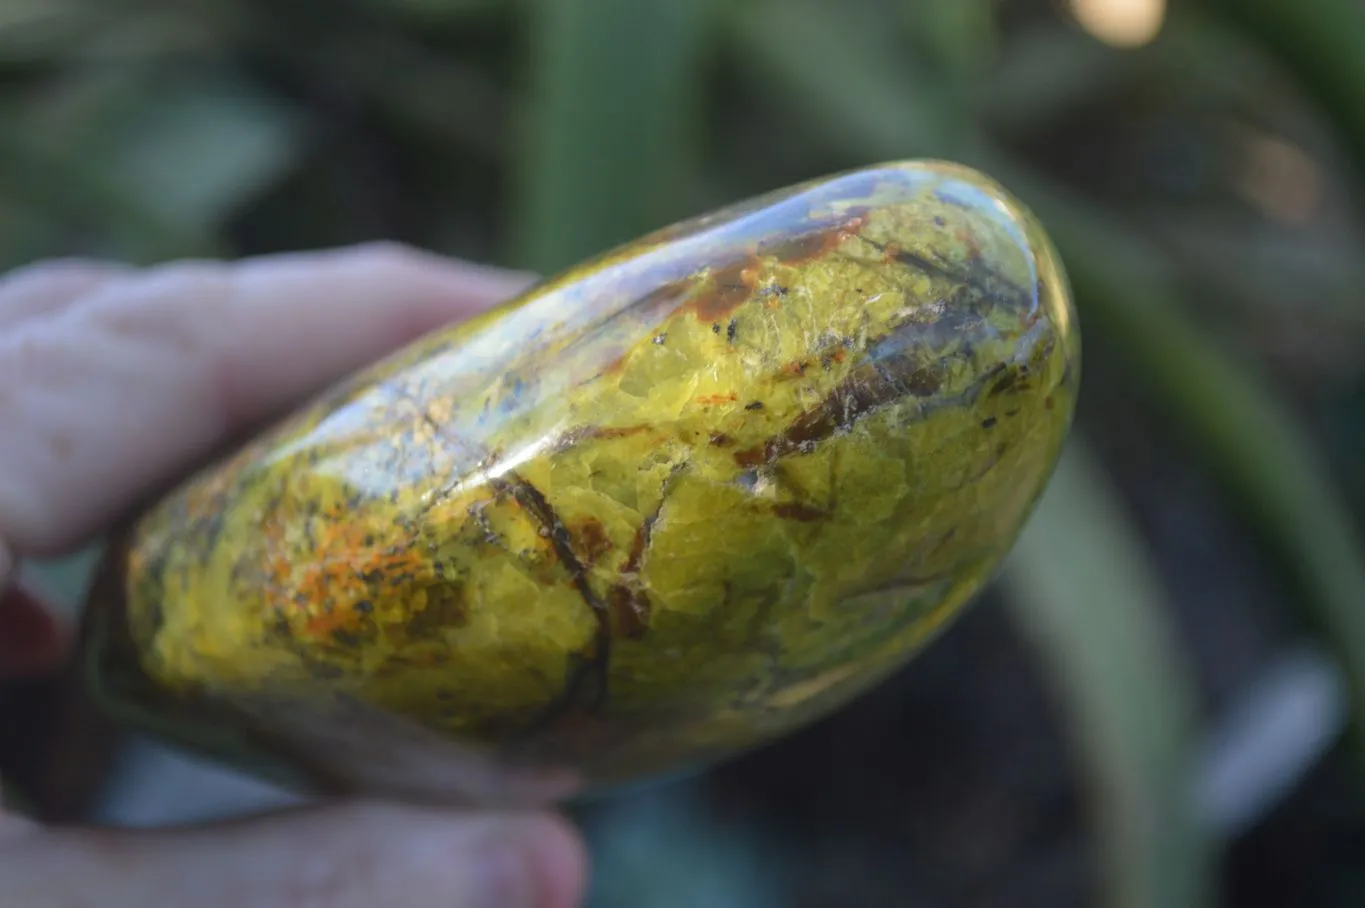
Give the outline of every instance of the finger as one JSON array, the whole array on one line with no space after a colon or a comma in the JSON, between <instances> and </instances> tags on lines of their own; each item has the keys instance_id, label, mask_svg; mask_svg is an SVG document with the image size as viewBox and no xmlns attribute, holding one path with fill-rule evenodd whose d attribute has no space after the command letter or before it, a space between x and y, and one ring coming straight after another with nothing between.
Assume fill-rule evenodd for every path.
<instances>
[{"instance_id":1,"label":"finger","mask_svg":"<svg viewBox=\"0 0 1365 908\"><path fill-rule=\"evenodd\" d=\"M295 812L216 827L151 833L60 831L26 836L0 850L0 905L22 905L26 908L144 908L151 905L173 905L179 908L297 908L326 905L330 908L432 908L573 908L583 895L587 862L581 841L560 819L539 815L450 815L428 810L376 804L356 804Z\"/></svg>"},{"instance_id":2,"label":"finger","mask_svg":"<svg viewBox=\"0 0 1365 908\"><path fill-rule=\"evenodd\" d=\"M0 332L27 319L60 311L69 304L115 281L128 278L135 271L126 266L108 262L79 259L58 259L39 262L16 269L0 278Z\"/></svg>"},{"instance_id":3,"label":"finger","mask_svg":"<svg viewBox=\"0 0 1365 908\"><path fill-rule=\"evenodd\" d=\"M230 266L212 263L182 263L149 270L136 279L108 286L56 316L23 322L0 336L0 534L18 554L46 554L65 549L93 533L151 487L168 480L188 462L205 455L229 435L435 327L483 309L525 287L527 276L460 263L386 244L329 252L267 257Z\"/></svg>"}]
</instances>

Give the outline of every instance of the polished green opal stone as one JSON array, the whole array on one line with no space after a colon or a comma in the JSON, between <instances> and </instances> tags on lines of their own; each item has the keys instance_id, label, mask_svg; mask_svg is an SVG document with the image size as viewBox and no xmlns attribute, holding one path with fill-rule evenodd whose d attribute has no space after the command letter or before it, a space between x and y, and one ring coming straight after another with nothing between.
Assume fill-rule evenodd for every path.
<instances>
[{"instance_id":1,"label":"polished green opal stone","mask_svg":"<svg viewBox=\"0 0 1365 908\"><path fill-rule=\"evenodd\" d=\"M906 161L800 184L652 234L545 282L498 309L433 334L347 381L187 481L131 523L107 559L89 609L85 654L95 688L110 710L135 727L268 776L313 790L484 803L538 802L715 760L771 739L837 708L904 663L993 576L1044 487L1069 429L1079 377L1079 336L1064 271L1050 242L1027 210L986 176L954 164Z\"/></svg>"}]
</instances>

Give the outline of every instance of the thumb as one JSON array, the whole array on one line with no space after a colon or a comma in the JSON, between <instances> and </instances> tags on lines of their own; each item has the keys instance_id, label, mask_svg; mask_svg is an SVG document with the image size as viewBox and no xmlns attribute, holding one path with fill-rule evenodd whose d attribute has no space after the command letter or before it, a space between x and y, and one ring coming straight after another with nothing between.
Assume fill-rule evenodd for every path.
<instances>
[{"instance_id":1,"label":"thumb","mask_svg":"<svg viewBox=\"0 0 1365 908\"><path fill-rule=\"evenodd\" d=\"M139 908L159 904L193 908L299 908L324 905L330 908L437 908L574 908L585 887L586 859L580 839L561 819L543 814L452 814L418 808L361 802L293 811L215 826L150 832L40 829L0 841L0 905L34 908Z\"/></svg>"}]
</instances>

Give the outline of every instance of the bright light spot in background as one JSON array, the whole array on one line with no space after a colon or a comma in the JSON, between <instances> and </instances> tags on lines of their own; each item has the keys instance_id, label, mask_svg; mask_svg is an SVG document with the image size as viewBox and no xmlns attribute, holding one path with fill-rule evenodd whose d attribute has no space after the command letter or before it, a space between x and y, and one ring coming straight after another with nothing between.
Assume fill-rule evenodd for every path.
<instances>
[{"instance_id":1,"label":"bright light spot in background","mask_svg":"<svg viewBox=\"0 0 1365 908\"><path fill-rule=\"evenodd\" d=\"M1269 217L1290 224L1302 224L1312 219L1317 212L1324 194L1323 177L1317 164L1303 149L1281 137L1249 129L1241 129L1235 136L1238 157L1232 175L1233 183L1242 196Z\"/></svg>"},{"instance_id":2,"label":"bright light spot in background","mask_svg":"<svg viewBox=\"0 0 1365 908\"><path fill-rule=\"evenodd\" d=\"M1160 31L1166 13L1166 0L1069 0L1072 15L1083 29L1102 42L1122 48L1135 48L1151 42Z\"/></svg>"}]
</instances>

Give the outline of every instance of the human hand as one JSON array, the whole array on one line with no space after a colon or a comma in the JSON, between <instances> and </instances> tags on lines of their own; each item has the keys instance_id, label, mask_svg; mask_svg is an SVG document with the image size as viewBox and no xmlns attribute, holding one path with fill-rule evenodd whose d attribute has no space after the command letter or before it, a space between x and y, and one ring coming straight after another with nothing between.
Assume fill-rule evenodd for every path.
<instances>
[{"instance_id":1,"label":"human hand","mask_svg":"<svg viewBox=\"0 0 1365 908\"><path fill-rule=\"evenodd\" d=\"M61 554L92 538L135 503L242 430L435 327L470 315L522 289L524 276L455 262L382 243L328 252L265 257L234 263L178 263L142 270L84 261L56 261L23 268L0 280L0 675L40 673L61 663L70 633L15 576L18 559ZM0 810L0 908L147 908L156 904L181 908L430 908L571 908L580 900L586 877L586 853L576 833L555 815L529 812L453 812L357 801L211 825L149 832L43 827Z\"/></svg>"}]
</instances>

